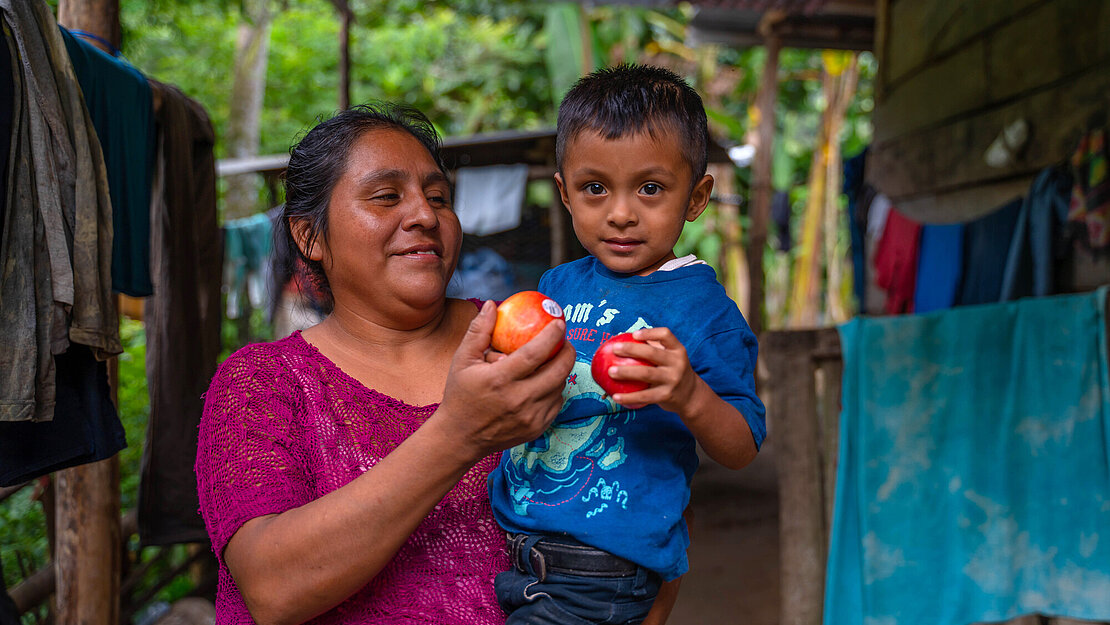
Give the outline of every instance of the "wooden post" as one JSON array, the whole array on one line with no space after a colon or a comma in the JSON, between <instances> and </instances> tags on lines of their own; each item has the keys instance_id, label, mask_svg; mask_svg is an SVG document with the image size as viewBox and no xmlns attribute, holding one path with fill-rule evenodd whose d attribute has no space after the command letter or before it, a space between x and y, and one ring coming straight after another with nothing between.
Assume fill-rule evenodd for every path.
<instances>
[{"instance_id":1,"label":"wooden post","mask_svg":"<svg viewBox=\"0 0 1110 625\"><path fill-rule=\"evenodd\" d=\"M109 459L57 472L56 547L56 606L57 622L78 625L96 625L113 624L119 622L119 601L120 581L119 466L117 455Z\"/></svg>"},{"instance_id":2,"label":"wooden post","mask_svg":"<svg viewBox=\"0 0 1110 625\"><path fill-rule=\"evenodd\" d=\"M120 559L120 524L119 455L105 460L60 471L55 474L55 545L54 560L56 583L56 623L102 625L119 623ZM119 20L119 0L59 0L58 20L61 25L103 38L117 48L121 47L121 32ZM119 363L113 358L109 365L114 402L116 398L115 374ZM102 50L106 47L94 41Z\"/></svg>"},{"instance_id":3,"label":"wooden post","mask_svg":"<svg viewBox=\"0 0 1110 625\"><path fill-rule=\"evenodd\" d=\"M562 202L556 183L552 179L551 183L554 193L552 202L549 208L550 238L550 261L552 268L567 261L568 216Z\"/></svg>"},{"instance_id":4,"label":"wooden post","mask_svg":"<svg viewBox=\"0 0 1110 625\"><path fill-rule=\"evenodd\" d=\"M772 164L775 124L775 105L777 101L780 41L771 31L764 34L767 56L763 67L756 103L757 118L756 151L752 166L751 205L751 223L747 253L748 260L750 293L747 311L747 319L753 331L759 336L763 328L764 290L764 276L763 257L766 245L772 195Z\"/></svg>"},{"instance_id":5,"label":"wooden post","mask_svg":"<svg viewBox=\"0 0 1110 625\"><path fill-rule=\"evenodd\" d=\"M780 526L781 598L780 621L781 625L820 625L822 621L825 568L827 557L827 535L825 491L828 468L823 461L822 429L818 421L818 401L815 380L816 362L814 355L837 339L835 329L767 332L761 339L761 353L768 370L767 390L771 431L776 445L775 455L779 484Z\"/></svg>"},{"instance_id":6,"label":"wooden post","mask_svg":"<svg viewBox=\"0 0 1110 625\"><path fill-rule=\"evenodd\" d=\"M119 0L59 0L57 13L58 17L58 23L69 28L83 31L104 39L117 49L121 48L121 31L119 17ZM110 53L110 49L102 43L95 40L89 40L90 43Z\"/></svg>"}]
</instances>

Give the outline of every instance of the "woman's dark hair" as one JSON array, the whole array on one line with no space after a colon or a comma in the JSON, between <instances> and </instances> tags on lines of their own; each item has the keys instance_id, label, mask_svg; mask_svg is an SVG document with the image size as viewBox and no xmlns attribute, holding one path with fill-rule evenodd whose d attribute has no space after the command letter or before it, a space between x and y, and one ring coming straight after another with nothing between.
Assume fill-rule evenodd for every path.
<instances>
[{"instance_id":1,"label":"woman's dark hair","mask_svg":"<svg viewBox=\"0 0 1110 625\"><path fill-rule=\"evenodd\" d=\"M570 89L561 102L557 117L556 162L558 169L562 170L568 144L582 131L593 130L609 141L645 130L651 135L665 128L678 133L683 157L691 169L693 186L705 174L707 167L708 131L707 119L702 101L697 92L675 73L665 68L645 65L626 64L598 70L582 78Z\"/></svg>"},{"instance_id":2,"label":"woman's dark hair","mask_svg":"<svg viewBox=\"0 0 1110 625\"><path fill-rule=\"evenodd\" d=\"M283 276L292 276L296 270L297 259L303 261L313 287L309 296L317 300L312 303L324 312L329 312L333 304L331 291L322 263L308 258L297 244L292 228L292 223L303 222L307 225L306 249L310 249L317 238L327 242L328 208L333 190L346 169L352 145L365 133L372 130L395 128L409 133L426 148L443 173L448 174L440 153L440 138L430 121L419 111L411 107L383 102L375 102L355 106L319 123L305 134L291 149L289 162L284 175L285 201L275 232L275 244L278 249L277 257L285 259L284 266L276 268Z\"/></svg>"}]
</instances>

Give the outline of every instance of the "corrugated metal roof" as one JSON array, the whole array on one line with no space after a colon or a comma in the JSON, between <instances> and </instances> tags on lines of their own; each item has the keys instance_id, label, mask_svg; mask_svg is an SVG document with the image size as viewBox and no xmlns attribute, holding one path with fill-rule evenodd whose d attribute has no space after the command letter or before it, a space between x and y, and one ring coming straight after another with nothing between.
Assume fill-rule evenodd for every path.
<instances>
[{"instance_id":1,"label":"corrugated metal roof","mask_svg":"<svg viewBox=\"0 0 1110 625\"><path fill-rule=\"evenodd\" d=\"M752 11L761 13L771 10L781 11L788 14L811 14L817 12L826 4L828 0L696 0L691 3L699 6Z\"/></svg>"}]
</instances>

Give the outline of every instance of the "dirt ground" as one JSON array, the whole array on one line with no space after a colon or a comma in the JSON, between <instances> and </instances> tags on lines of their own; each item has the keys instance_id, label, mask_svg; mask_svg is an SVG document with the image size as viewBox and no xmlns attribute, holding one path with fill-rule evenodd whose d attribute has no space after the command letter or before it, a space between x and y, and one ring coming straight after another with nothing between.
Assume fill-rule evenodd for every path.
<instances>
[{"instance_id":1,"label":"dirt ground","mask_svg":"<svg viewBox=\"0 0 1110 625\"><path fill-rule=\"evenodd\" d=\"M679 597L667 625L779 625L779 559L778 506L772 444L768 441L753 464L739 471L730 471L704 457L692 487L693 522L691 547L689 551L690 571L683 580Z\"/></svg>"}]
</instances>

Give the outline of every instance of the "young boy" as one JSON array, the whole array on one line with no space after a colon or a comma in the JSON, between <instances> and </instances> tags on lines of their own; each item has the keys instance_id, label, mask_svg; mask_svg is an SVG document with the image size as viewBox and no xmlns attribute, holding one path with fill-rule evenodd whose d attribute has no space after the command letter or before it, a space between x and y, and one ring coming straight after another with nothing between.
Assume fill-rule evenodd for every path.
<instances>
[{"instance_id":1,"label":"young boy","mask_svg":"<svg viewBox=\"0 0 1110 625\"><path fill-rule=\"evenodd\" d=\"M642 66L621 66L596 72L580 80L565 97L558 112L556 182L578 238L591 256L552 269L542 277L538 289L564 306L568 339L577 350L577 361L564 390L564 405L554 424L539 440L505 451L499 469L490 476L491 500L497 520L508 531L513 568L497 576L496 591L510 623L640 623L649 610L662 582L676 579L687 571L688 531L682 515L689 501L689 485L698 463L695 441L717 462L738 470L753 459L765 435L764 408L753 387L757 341L735 304L727 296L709 266L691 256L679 259L672 251L686 221L694 221L707 206L714 179L706 173L708 131L700 96L668 69ZM646 344L625 344L616 353L642 359L655 365L611 367L611 377L650 383L644 391L607 396L591 377L591 361L597 347L610 336L629 331Z\"/></svg>"}]
</instances>

